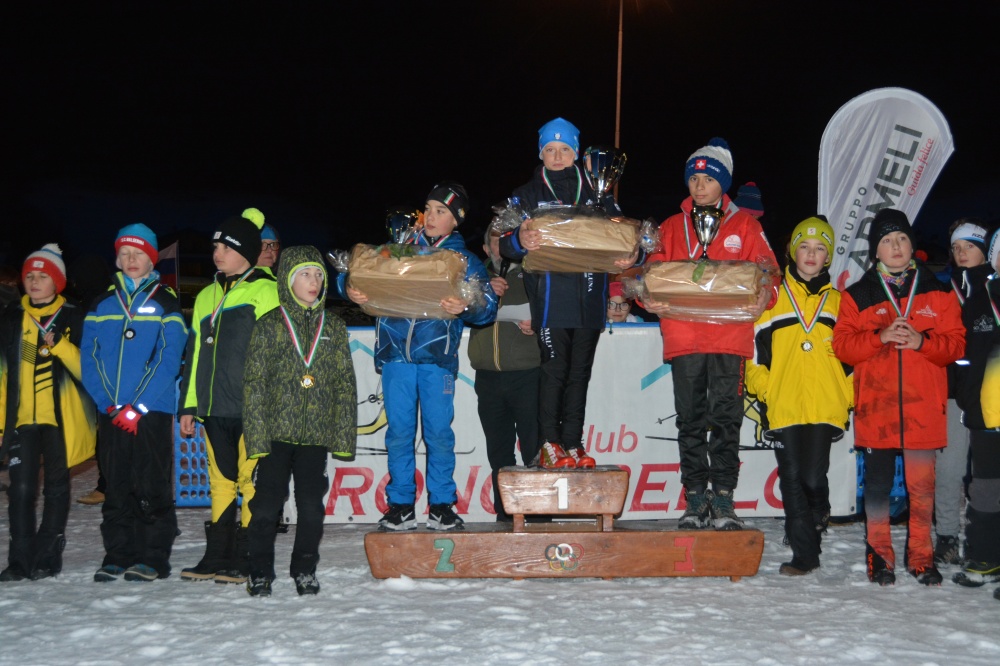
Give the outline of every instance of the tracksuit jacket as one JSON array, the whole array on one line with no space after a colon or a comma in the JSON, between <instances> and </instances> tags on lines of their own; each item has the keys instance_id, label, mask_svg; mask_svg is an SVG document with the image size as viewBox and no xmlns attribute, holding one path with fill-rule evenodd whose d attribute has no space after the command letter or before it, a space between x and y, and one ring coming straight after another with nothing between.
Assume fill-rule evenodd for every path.
<instances>
[{"instance_id":1,"label":"tracksuit jacket","mask_svg":"<svg viewBox=\"0 0 1000 666\"><path fill-rule=\"evenodd\" d=\"M993 307L1000 313L1000 278L995 277L987 282L993 269L988 263L965 270L965 281L970 285L962 311L962 317L966 332L966 346L963 362L956 365L956 377L955 388L957 405L964 411L963 424L971 430L981 430L1000 427L1000 325L996 320Z\"/></svg>"}]
</instances>

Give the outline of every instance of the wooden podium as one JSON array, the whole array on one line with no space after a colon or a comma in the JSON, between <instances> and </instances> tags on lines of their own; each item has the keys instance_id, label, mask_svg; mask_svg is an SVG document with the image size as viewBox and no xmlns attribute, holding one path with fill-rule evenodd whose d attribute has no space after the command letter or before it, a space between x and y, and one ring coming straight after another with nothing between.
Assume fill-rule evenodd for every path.
<instances>
[{"instance_id":1,"label":"wooden podium","mask_svg":"<svg viewBox=\"0 0 1000 666\"><path fill-rule=\"evenodd\" d=\"M365 535L365 549L374 578L407 576L413 578L522 578L721 576L735 580L757 574L765 540L762 531L750 529L737 531L645 529L614 524L614 517L622 512L628 489L628 473L615 466L600 466L591 470L541 470L512 467L503 468L499 474L500 493L505 507L513 517L513 527L499 523L466 524L464 530L440 531L371 532ZM530 516L552 516L552 522L532 522Z\"/></svg>"}]
</instances>

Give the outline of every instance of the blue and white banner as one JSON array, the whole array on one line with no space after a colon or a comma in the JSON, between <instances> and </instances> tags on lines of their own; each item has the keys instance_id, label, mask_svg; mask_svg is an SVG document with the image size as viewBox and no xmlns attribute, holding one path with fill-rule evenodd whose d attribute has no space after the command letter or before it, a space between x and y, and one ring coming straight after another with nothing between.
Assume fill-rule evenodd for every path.
<instances>
[{"instance_id":1,"label":"blue and white banner","mask_svg":"<svg viewBox=\"0 0 1000 666\"><path fill-rule=\"evenodd\" d=\"M630 487L622 518L626 520L680 518L678 503L682 495L670 364L662 363L662 339L657 324L615 324L613 332L605 330L599 343L589 391L584 436L586 447L600 465L618 465L630 471ZM385 489L388 479L384 441L386 419L380 382L373 365L374 328L350 328L350 343L358 382L359 402L358 456L352 463L330 461L328 471L331 485L326 504L326 522L376 522L386 508ZM461 365L455 393L456 477L459 498L455 510L469 522L494 521L492 484L482 428L478 418L473 371L467 362L468 329L460 351ZM741 472L735 500L738 513L743 517L783 516L774 454L769 443L762 441L757 405L748 401L741 439ZM857 492L857 469L850 432L842 441L834 444L829 475L833 516L854 514ZM418 517L426 514L426 493L424 487L425 447L417 434ZM285 516L294 523L295 513L290 501Z\"/></svg>"},{"instance_id":2,"label":"blue and white banner","mask_svg":"<svg viewBox=\"0 0 1000 666\"><path fill-rule=\"evenodd\" d=\"M831 275L837 288L842 290L854 282L868 266L868 234L871 222L879 209L889 207L903 211L913 223L932 186L955 148L946 119L939 110L923 96L904 88L882 88L867 92L851 100L837 111L828 124L821 141L819 159L817 211L827 217L837 234L835 254L831 267Z\"/></svg>"}]
</instances>

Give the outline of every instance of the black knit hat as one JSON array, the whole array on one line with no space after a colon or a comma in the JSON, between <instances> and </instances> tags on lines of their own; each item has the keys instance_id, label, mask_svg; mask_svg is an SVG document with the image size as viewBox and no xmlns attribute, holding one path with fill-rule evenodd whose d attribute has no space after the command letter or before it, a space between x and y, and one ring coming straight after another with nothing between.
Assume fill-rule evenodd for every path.
<instances>
[{"instance_id":1,"label":"black knit hat","mask_svg":"<svg viewBox=\"0 0 1000 666\"><path fill-rule=\"evenodd\" d=\"M464 187L457 183L449 181L445 181L434 186L432 190L427 196L426 201L438 201L445 205L453 215L458 225L462 224L466 217L469 205L469 197Z\"/></svg>"},{"instance_id":2,"label":"black knit hat","mask_svg":"<svg viewBox=\"0 0 1000 666\"><path fill-rule=\"evenodd\" d=\"M877 263L877 247L880 241L888 234L894 232L903 232L908 236L915 252L916 244L910 223L905 213L896 209L884 208L877 212L871 226L869 234L869 260L873 264Z\"/></svg>"},{"instance_id":3,"label":"black knit hat","mask_svg":"<svg viewBox=\"0 0 1000 666\"><path fill-rule=\"evenodd\" d=\"M225 244L235 250L249 262L252 267L256 265L262 248L261 231L263 224L263 216L255 209L247 209L242 216L233 216L225 219L213 236L213 241ZM257 212L257 215L246 215L251 211Z\"/></svg>"}]
</instances>

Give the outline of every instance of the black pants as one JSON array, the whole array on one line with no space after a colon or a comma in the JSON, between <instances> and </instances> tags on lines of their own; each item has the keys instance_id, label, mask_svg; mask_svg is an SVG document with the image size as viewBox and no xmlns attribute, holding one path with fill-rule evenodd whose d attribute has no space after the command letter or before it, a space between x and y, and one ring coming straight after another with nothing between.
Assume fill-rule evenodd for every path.
<instances>
[{"instance_id":1,"label":"black pants","mask_svg":"<svg viewBox=\"0 0 1000 666\"><path fill-rule=\"evenodd\" d=\"M10 533L9 565L13 571L27 577L36 569L46 569L54 574L61 572L65 528L67 523L70 503L69 491L70 477L63 440L57 426L33 425L20 428L6 436L11 440L9 451L9 467L10 485L8 489ZM44 465L44 500L41 524L36 531L36 508L40 471Z\"/></svg>"},{"instance_id":2,"label":"black pants","mask_svg":"<svg viewBox=\"0 0 1000 666\"><path fill-rule=\"evenodd\" d=\"M161 412L150 412L140 418L135 436L114 427L107 415L99 414L99 435L102 443L99 453L106 482L105 500L103 504L101 530L106 553L103 564L126 568L136 564L144 564L154 568L163 578L170 573L169 559L178 526L172 488L173 438L173 415Z\"/></svg>"},{"instance_id":3,"label":"black pants","mask_svg":"<svg viewBox=\"0 0 1000 666\"><path fill-rule=\"evenodd\" d=\"M542 354L541 361L541 376L539 386L539 423L541 440L560 444L564 447L581 446L582 440L588 387L601 330L544 328L539 331L539 343Z\"/></svg>"},{"instance_id":4,"label":"black pants","mask_svg":"<svg viewBox=\"0 0 1000 666\"><path fill-rule=\"evenodd\" d=\"M290 576L314 573L319 559L318 549L322 538L325 513L323 499L329 487L327 472L327 451L324 447L297 445L284 442L272 442L272 453L259 459L254 474L255 493L250 501L251 518L248 529L248 539L250 558L250 576L275 579L274 560L274 548L278 518L288 494L289 482L294 477L294 492L297 514L294 544L290 567Z\"/></svg>"},{"instance_id":5,"label":"black pants","mask_svg":"<svg viewBox=\"0 0 1000 666\"><path fill-rule=\"evenodd\" d=\"M475 387L478 400L478 412L485 436L487 457L492 470L494 505L497 515L502 518L507 516L501 504L498 484L498 473L501 467L516 465L515 447L519 439L522 460L525 465L531 463L539 448L538 393L540 372L537 367L525 370L511 371L488 371L480 370L476 372Z\"/></svg>"},{"instance_id":6,"label":"black pants","mask_svg":"<svg viewBox=\"0 0 1000 666\"><path fill-rule=\"evenodd\" d=\"M690 491L701 492L707 489L709 483L716 489L736 489L739 470L739 438L743 415L744 358L729 354L688 354L671 359L682 483Z\"/></svg>"},{"instance_id":7,"label":"black pants","mask_svg":"<svg viewBox=\"0 0 1000 666\"><path fill-rule=\"evenodd\" d=\"M969 499L967 510L966 538L967 542L966 555L968 559L979 562L1000 563L1000 432L990 431L970 430L970 446L972 462L972 481L969 488Z\"/></svg>"},{"instance_id":8,"label":"black pants","mask_svg":"<svg viewBox=\"0 0 1000 666\"><path fill-rule=\"evenodd\" d=\"M830 510L828 475L831 444L837 429L827 424L810 424L784 428L777 434L781 447L775 449L779 475L779 483L786 519L785 530L795 559L806 566L817 566L819 562L821 533L815 528L823 523Z\"/></svg>"}]
</instances>

